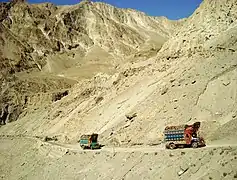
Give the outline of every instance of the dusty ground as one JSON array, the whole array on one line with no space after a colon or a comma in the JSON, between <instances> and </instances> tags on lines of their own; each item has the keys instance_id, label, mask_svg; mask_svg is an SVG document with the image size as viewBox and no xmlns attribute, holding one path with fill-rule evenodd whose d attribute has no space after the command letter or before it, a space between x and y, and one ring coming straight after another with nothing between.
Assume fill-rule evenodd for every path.
<instances>
[{"instance_id":1,"label":"dusty ground","mask_svg":"<svg viewBox=\"0 0 237 180\"><path fill-rule=\"evenodd\" d=\"M237 146L229 146L219 147L219 145L195 150L183 149L173 151L165 150L159 147L127 148L106 148L101 150L89 151L83 151L76 147L62 147L48 143L41 142L40 140L23 138L7 138L1 137L1 150L0 152L2 161L0 169L1 178L4 179L87 179L144 179L205 179L237 179L237 172L235 168L237 165ZM185 169L187 171L179 176L178 173ZM17 146L19 148L13 148Z\"/></svg>"},{"instance_id":2,"label":"dusty ground","mask_svg":"<svg viewBox=\"0 0 237 180\"><path fill-rule=\"evenodd\" d=\"M237 5L236 0L223 0L217 1L205 0L191 17L176 22L161 18L148 17L143 13L128 9L118 9L102 3L82 3L78 5L57 7L51 4L30 5L25 3L1 4L1 60L1 103L10 103L9 121L15 121L0 127L1 140L0 149L0 174L2 179L43 179L78 179L219 179L237 179L237 155L236 147L237 109ZM207 143L207 147L199 149L182 149L171 151L164 149L163 132L166 125L190 124L196 121L202 122L200 131ZM80 136L85 133L100 133L99 141L105 145L100 151L82 151L77 142ZM58 141L49 143L43 141L34 137L57 137ZM126 115L135 113L138 115L131 120L127 120ZM186 171L180 177L177 173L182 170ZM9 46L13 47L10 51Z\"/></svg>"}]
</instances>

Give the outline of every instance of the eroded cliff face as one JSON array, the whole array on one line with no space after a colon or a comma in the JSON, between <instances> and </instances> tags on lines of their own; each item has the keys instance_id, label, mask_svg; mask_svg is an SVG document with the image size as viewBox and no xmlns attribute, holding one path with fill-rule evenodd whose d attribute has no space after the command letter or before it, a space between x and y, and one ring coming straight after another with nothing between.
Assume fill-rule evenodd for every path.
<instances>
[{"instance_id":1,"label":"eroded cliff face","mask_svg":"<svg viewBox=\"0 0 237 180\"><path fill-rule=\"evenodd\" d=\"M21 41L27 42L35 53L39 56L47 56L47 54L67 51L76 49L78 53L88 52L89 49L94 46L99 46L107 52L117 56L122 57L136 53L141 48L147 40L154 41L154 47L159 49L162 45L174 31L175 27L180 24L163 18L155 18L146 16L144 13L128 9L119 9L109 5L102 3L82 2L73 6L57 6L48 3L44 4L30 4L18 2L19 3L2 3L2 18L2 24L8 29Z\"/></svg>"},{"instance_id":2,"label":"eroded cliff face","mask_svg":"<svg viewBox=\"0 0 237 180\"><path fill-rule=\"evenodd\" d=\"M200 7L196 10L192 16L188 18L183 27L162 47L160 54L165 56L169 59L174 59L180 57L190 57L194 54L197 53L201 54L206 57L210 56L217 51L228 51L232 53L236 51L236 31L237 27L236 25L237 19L237 15L236 11L237 7L235 0L214 1L210 0L204 0Z\"/></svg>"}]
</instances>

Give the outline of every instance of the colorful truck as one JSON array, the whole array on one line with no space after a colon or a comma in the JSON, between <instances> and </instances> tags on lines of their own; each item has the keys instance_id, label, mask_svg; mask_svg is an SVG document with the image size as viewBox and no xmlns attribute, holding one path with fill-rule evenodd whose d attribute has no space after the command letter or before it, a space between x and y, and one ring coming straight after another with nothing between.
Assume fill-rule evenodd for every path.
<instances>
[{"instance_id":1,"label":"colorful truck","mask_svg":"<svg viewBox=\"0 0 237 180\"><path fill-rule=\"evenodd\" d=\"M198 135L198 131L200 127L200 122L195 122L194 124L190 125L169 126L166 127L164 131L164 140L166 143L166 148L169 149L174 149L180 147L191 147L196 148L205 146L205 142L203 138Z\"/></svg>"},{"instance_id":2,"label":"colorful truck","mask_svg":"<svg viewBox=\"0 0 237 180\"><path fill-rule=\"evenodd\" d=\"M82 135L80 138L79 142L82 149L100 149L101 147L101 146L98 142L98 134L93 134L89 135Z\"/></svg>"}]
</instances>

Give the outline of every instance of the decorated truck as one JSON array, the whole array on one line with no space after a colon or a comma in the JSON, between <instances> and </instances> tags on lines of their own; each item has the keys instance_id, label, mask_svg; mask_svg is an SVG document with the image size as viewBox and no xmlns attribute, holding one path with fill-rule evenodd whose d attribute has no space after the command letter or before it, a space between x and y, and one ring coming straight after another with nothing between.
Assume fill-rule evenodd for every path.
<instances>
[{"instance_id":1,"label":"decorated truck","mask_svg":"<svg viewBox=\"0 0 237 180\"><path fill-rule=\"evenodd\" d=\"M98 142L98 134L92 134L88 135L82 135L80 138L79 142L82 149L100 149L101 147L101 146Z\"/></svg>"},{"instance_id":2,"label":"decorated truck","mask_svg":"<svg viewBox=\"0 0 237 180\"><path fill-rule=\"evenodd\" d=\"M199 133L198 133L200 126L200 124L202 123L198 122L193 123L195 124L189 125L170 126L165 127L164 134L164 140L166 144L166 148L169 149L174 149L180 147L189 147L196 148L205 146L205 142L203 138L199 136Z\"/></svg>"}]
</instances>

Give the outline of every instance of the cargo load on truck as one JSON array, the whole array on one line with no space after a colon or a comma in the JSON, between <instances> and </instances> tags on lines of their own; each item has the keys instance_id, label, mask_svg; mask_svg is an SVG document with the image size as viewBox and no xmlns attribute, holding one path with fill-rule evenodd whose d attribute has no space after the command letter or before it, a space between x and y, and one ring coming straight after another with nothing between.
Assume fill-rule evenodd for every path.
<instances>
[{"instance_id":1,"label":"cargo load on truck","mask_svg":"<svg viewBox=\"0 0 237 180\"><path fill-rule=\"evenodd\" d=\"M205 146L205 142L203 138L198 135L198 131L200 127L201 123L199 122L195 122L195 123L191 125L187 125L169 126L165 127L164 134L164 140L166 143L166 148L170 149L174 149L178 147L191 147L196 148Z\"/></svg>"}]
</instances>

